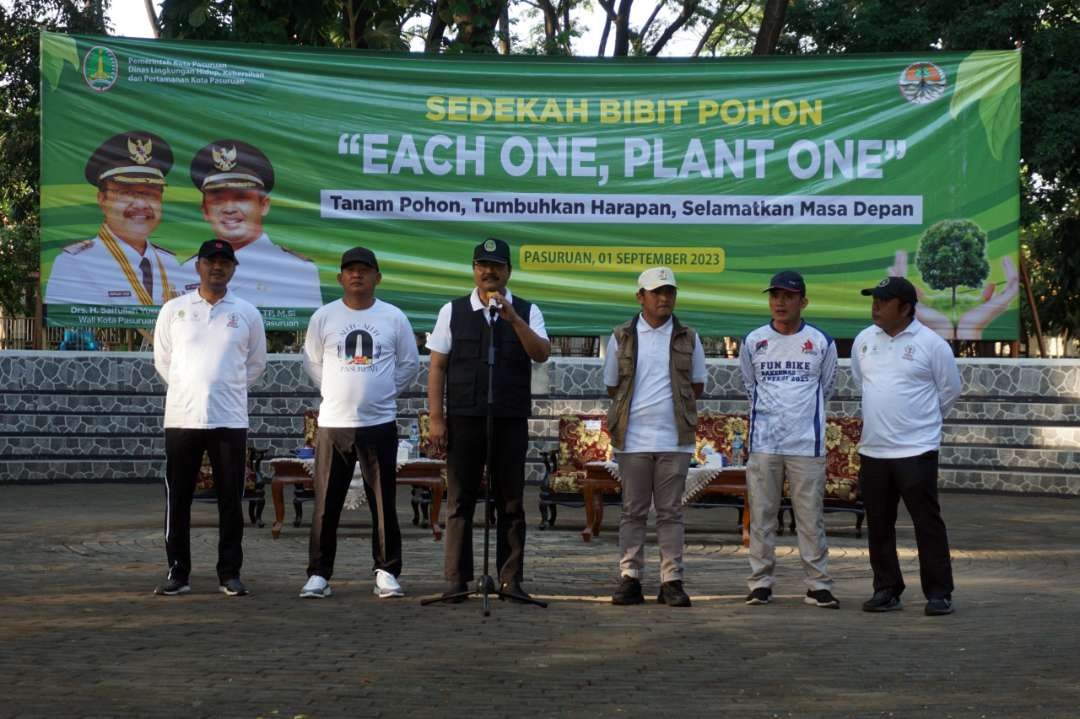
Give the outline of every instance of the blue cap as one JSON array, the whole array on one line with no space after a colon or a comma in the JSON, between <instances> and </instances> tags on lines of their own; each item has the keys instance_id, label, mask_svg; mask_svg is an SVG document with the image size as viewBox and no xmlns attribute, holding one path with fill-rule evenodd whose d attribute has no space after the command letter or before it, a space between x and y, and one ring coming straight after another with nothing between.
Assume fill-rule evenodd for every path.
<instances>
[{"instance_id":1,"label":"blue cap","mask_svg":"<svg viewBox=\"0 0 1080 719\"><path fill-rule=\"evenodd\" d=\"M796 271L781 271L773 276L768 287L762 292L768 292L774 289L778 289L790 291L805 295L806 291L805 282L802 276Z\"/></svg>"}]
</instances>

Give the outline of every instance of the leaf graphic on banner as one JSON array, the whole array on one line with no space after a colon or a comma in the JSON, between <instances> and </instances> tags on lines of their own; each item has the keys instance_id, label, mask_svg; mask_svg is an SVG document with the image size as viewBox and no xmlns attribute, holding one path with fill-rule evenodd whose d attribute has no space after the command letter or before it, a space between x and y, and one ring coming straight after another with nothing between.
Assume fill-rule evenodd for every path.
<instances>
[{"instance_id":1,"label":"leaf graphic on banner","mask_svg":"<svg viewBox=\"0 0 1080 719\"><path fill-rule=\"evenodd\" d=\"M1008 111L1012 103L1006 102L1012 98L1011 93L1003 92L984 98L979 105L979 114L986 132L988 142L991 153L995 160L1000 160L1004 146L1010 135L1017 125L1017 113Z\"/></svg>"},{"instance_id":2,"label":"leaf graphic on banner","mask_svg":"<svg viewBox=\"0 0 1080 719\"><path fill-rule=\"evenodd\" d=\"M41 35L41 70L52 91L58 87L65 62L69 63L78 71L79 61L76 43L74 38L60 34L44 32Z\"/></svg>"},{"instance_id":3,"label":"leaf graphic on banner","mask_svg":"<svg viewBox=\"0 0 1080 719\"><path fill-rule=\"evenodd\" d=\"M1005 143L1018 122L1018 113L1007 111L1012 107L1012 103L1005 104L1010 97L1009 91L1020 83L1020 54L1009 51L992 52L974 52L962 61L958 67L955 87L950 105L950 114L954 119L972 103L979 102L978 112L986 134L989 148L993 157L999 160Z\"/></svg>"}]
</instances>

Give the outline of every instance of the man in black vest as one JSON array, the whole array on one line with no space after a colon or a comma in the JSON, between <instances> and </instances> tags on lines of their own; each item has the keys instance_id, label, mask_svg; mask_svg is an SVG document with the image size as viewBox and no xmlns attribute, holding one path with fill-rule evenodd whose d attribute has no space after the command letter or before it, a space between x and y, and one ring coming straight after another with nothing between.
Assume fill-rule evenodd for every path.
<instances>
[{"instance_id":1,"label":"man in black vest","mask_svg":"<svg viewBox=\"0 0 1080 719\"><path fill-rule=\"evenodd\" d=\"M510 293L506 286L512 271L508 244L492 237L473 249L473 276L476 287L470 294L443 305L426 346L431 350L428 386L431 442L437 447L446 446L448 459L448 497L444 575L449 584L447 594L465 592L469 581L473 580L472 521L487 455L486 430L488 379L488 348L493 341L496 346L493 411L495 416L492 455L493 494L496 513L496 566L502 592L526 598L530 595L521 587L526 529L523 499L525 458L528 445L527 419L531 411L531 362L546 362L551 350L540 308ZM495 320L491 319L490 307L495 307Z\"/></svg>"}]
</instances>

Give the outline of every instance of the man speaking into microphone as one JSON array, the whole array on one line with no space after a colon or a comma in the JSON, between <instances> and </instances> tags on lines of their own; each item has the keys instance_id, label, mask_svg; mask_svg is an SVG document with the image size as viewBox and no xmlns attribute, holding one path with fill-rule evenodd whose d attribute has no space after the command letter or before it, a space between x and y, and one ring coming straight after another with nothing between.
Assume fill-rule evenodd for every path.
<instances>
[{"instance_id":1,"label":"man speaking into microphone","mask_svg":"<svg viewBox=\"0 0 1080 719\"><path fill-rule=\"evenodd\" d=\"M511 292L506 287L512 271L509 246L502 240L490 238L474 248L472 265L475 288L467 295L443 305L426 345L431 352L428 385L431 443L447 449L447 474L448 496L444 575L448 583L447 594L463 593L473 578L472 520L488 452L486 430L488 395L488 348L494 342L495 356L493 385L492 490L496 513L496 569L501 591L515 597L529 598L522 586L526 526L523 501L524 466L528 442L527 420L531 411L531 362L546 362L551 350L540 308Z\"/></svg>"}]
</instances>

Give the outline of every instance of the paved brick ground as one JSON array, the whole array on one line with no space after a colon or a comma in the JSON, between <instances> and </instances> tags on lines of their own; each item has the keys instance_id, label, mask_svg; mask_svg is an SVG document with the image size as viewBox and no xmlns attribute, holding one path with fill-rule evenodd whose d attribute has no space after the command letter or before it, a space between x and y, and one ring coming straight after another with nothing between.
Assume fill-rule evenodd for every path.
<instances>
[{"instance_id":1,"label":"paved brick ground","mask_svg":"<svg viewBox=\"0 0 1080 719\"><path fill-rule=\"evenodd\" d=\"M405 542L405 600L379 600L371 595L367 511L349 514L332 599L302 602L296 595L305 578L306 530L287 526L281 540L272 541L269 528L246 530L244 577L254 595L232 599L218 593L214 576L215 508L195 506L193 594L178 598L153 597L150 590L164 573L160 487L108 485L0 486L0 717L377 717L381 716L798 717L1077 716L1080 703L1080 573L1080 502L1059 499L947 494L942 499L954 549L958 614L942 618L923 617L910 522L901 519L902 557L909 584L906 610L878 617L857 610L871 587L864 539L856 538L845 515L828 518L839 612L805 606L793 538L783 537L777 601L765 607L745 607L746 552L738 547L733 509L695 510L689 514L687 586L696 604L686 611L654 604L619 609L605 602L615 580L615 511L609 510L602 535L588 546L579 540L581 512L563 511L559 530L529 533L527 587L552 601L548 610L496 603L491 618L482 619L478 603L420 608L417 598L441 590L441 546L424 530L408 526ZM646 589L656 591L654 549Z\"/></svg>"}]
</instances>

